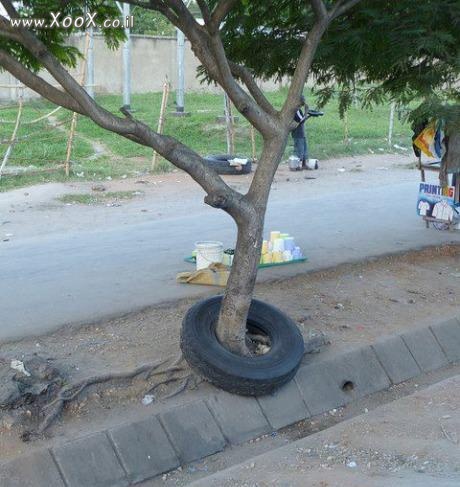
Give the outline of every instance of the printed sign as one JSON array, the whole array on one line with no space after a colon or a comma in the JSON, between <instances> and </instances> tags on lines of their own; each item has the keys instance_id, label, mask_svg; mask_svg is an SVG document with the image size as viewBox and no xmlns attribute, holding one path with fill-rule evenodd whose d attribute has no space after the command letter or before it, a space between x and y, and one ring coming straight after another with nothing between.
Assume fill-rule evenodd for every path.
<instances>
[{"instance_id":1,"label":"printed sign","mask_svg":"<svg viewBox=\"0 0 460 487\"><path fill-rule=\"evenodd\" d=\"M419 186L419 193L417 205L417 211L420 216L425 216L448 222L452 222L454 215L455 188L451 186L445 187L444 188L438 185L422 182Z\"/></svg>"}]
</instances>

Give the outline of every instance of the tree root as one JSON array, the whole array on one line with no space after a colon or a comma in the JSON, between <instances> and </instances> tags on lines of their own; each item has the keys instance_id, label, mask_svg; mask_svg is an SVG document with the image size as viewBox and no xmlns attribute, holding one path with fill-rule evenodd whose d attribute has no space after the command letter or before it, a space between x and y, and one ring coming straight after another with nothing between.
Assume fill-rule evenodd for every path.
<instances>
[{"instance_id":1,"label":"tree root","mask_svg":"<svg viewBox=\"0 0 460 487\"><path fill-rule=\"evenodd\" d=\"M131 380L141 376L146 381L154 377L165 375L166 377L153 385L147 392L147 394L152 393L160 387L175 382L179 382L178 387L161 399L167 399L175 396L186 390L191 380L194 376L190 373L184 377L175 375L186 370L186 366L181 366L183 359L181 354L172 363L169 367L163 369L159 368L169 361L165 360L150 364L145 364L134 369L128 372L110 373L91 377L69 385L62 387L55 398L50 402L44 406L42 410L46 413L43 419L39 424L36 430L24 432L21 436L24 442L32 439L41 437L45 432L61 414L65 406L77 398L89 386L115 381Z\"/></svg>"}]
</instances>

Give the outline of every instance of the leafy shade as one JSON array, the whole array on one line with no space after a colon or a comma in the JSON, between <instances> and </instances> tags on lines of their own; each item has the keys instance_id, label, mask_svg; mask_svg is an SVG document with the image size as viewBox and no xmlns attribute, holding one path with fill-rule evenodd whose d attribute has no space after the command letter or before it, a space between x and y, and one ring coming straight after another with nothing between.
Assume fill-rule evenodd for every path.
<instances>
[{"instance_id":1,"label":"leafy shade","mask_svg":"<svg viewBox=\"0 0 460 487\"><path fill-rule=\"evenodd\" d=\"M134 18L134 28L130 31L134 34L161 36L176 36L176 29L164 16L157 12L149 10L137 6L131 9L131 14Z\"/></svg>"},{"instance_id":2,"label":"leafy shade","mask_svg":"<svg viewBox=\"0 0 460 487\"><path fill-rule=\"evenodd\" d=\"M346 109L353 99L359 98L365 106L389 99L406 104L414 100L426 100L431 109L447 102L459 102L460 44L460 2L456 0L427 0L420 2L413 0L364 0L346 14L332 23L319 48L311 72L315 76L319 101L323 104L336 93L340 96L342 112ZM252 69L257 76L265 78L292 74L302 46L302 42L313 21L311 11L304 0L271 0L264 2L249 2L242 4L231 14L224 27L225 45L231 60L245 64ZM329 8L336 2L330 1Z\"/></svg>"},{"instance_id":3,"label":"leafy shade","mask_svg":"<svg viewBox=\"0 0 460 487\"><path fill-rule=\"evenodd\" d=\"M115 2L106 2L98 0L88 0L84 2L64 2L60 0L24 0L17 9L20 17L34 19L46 19L47 24L51 24L52 20L51 12L61 12L60 20L64 19L68 14L74 18L81 16L85 17L86 12L96 13L95 21L98 25L102 25L105 19L120 18L120 13ZM69 67L75 67L78 58L81 54L77 49L68 43L69 35L85 31L85 23L80 29L73 26L66 28L45 28L39 29L31 26L27 29L32 31L48 48L53 55L57 57L62 64ZM23 47L18 43L0 36L0 48L6 51L31 70L36 71L40 68L39 62ZM117 29L111 28L109 29L100 29L107 43L111 48L116 48L124 38L124 32L122 28Z\"/></svg>"}]
</instances>

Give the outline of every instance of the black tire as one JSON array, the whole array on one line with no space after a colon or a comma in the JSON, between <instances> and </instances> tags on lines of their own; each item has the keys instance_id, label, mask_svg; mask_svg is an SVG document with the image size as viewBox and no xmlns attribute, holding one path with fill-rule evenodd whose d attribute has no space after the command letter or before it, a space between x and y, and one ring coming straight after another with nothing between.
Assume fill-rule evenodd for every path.
<instances>
[{"instance_id":1,"label":"black tire","mask_svg":"<svg viewBox=\"0 0 460 487\"><path fill-rule=\"evenodd\" d=\"M229 161L239 156L225 154L223 155L211 155L204 158L205 162L211 167L219 174L224 175L236 175L249 174L252 169L252 161L249 159L245 165L239 166L231 166Z\"/></svg>"},{"instance_id":2,"label":"black tire","mask_svg":"<svg viewBox=\"0 0 460 487\"><path fill-rule=\"evenodd\" d=\"M280 310L270 305L254 299L249 310L248 328L267 335L270 339L271 345L270 349L265 355L251 356L242 356L232 353L218 341L215 331L222 296L216 296L200 301L188 310L182 324L180 345L184 356L189 365L203 377L218 387L230 392L247 396L259 396L268 394L290 381L294 377L304 354L304 343L302 335L294 322Z\"/></svg>"}]
</instances>

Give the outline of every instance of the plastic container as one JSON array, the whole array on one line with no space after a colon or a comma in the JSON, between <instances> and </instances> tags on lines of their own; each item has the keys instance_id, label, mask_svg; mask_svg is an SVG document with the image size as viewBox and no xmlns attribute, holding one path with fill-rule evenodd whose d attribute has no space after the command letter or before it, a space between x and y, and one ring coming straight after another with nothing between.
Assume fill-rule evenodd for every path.
<instances>
[{"instance_id":1,"label":"plastic container","mask_svg":"<svg viewBox=\"0 0 460 487\"><path fill-rule=\"evenodd\" d=\"M195 243L196 251L196 269L199 270L207 268L210 264L215 263L222 263L223 259L223 243L218 241L200 241Z\"/></svg>"},{"instance_id":2,"label":"plastic container","mask_svg":"<svg viewBox=\"0 0 460 487\"><path fill-rule=\"evenodd\" d=\"M288 162L288 166L291 171L296 171L300 169L301 169L301 163L300 159L296 156L293 155L289 157Z\"/></svg>"}]
</instances>

